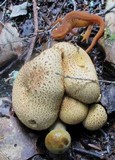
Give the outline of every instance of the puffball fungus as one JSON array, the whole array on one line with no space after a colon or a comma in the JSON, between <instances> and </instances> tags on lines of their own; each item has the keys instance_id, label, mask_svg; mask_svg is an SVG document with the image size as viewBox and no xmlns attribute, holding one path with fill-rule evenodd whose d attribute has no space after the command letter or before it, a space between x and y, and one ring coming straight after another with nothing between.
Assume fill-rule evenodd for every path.
<instances>
[{"instance_id":1,"label":"puffball fungus","mask_svg":"<svg viewBox=\"0 0 115 160\"><path fill-rule=\"evenodd\" d=\"M92 108L90 108L86 118L83 122L83 125L86 129L91 130L98 130L99 129L106 123L107 119L107 115L106 111L102 105L98 104L95 104L90 107Z\"/></svg>"},{"instance_id":2,"label":"puffball fungus","mask_svg":"<svg viewBox=\"0 0 115 160\"><path fill-rule=\"evenodd\" d=\"M57 121L52 128L52 129L48 134L45 139L45 145L47 149L51 152L55 154L59 154L63 153L70 147L71 143L71 138L70 134L66 131L65 125L63 124L59 121Z\"/></svg>"},{"instance_id":3,"label":"puffball fungus","mask_svg":"<svg viewBox=\"0 0 115 160\"><path fill-rule=\"evenodd\" d=\"M21 68L15 81L14 82L12 96L12 102L14 110L16 114L23 124L24 123L27 127L36 130L43 130L48 128L57 120L63 98L64 92L65 91L67 95L74 99L72 103L74 109L76 110L74 105L75 99L77 104L79 100L79 106L82 106L82 108L80 112L79 113L83 113L83 118L79 119L80 116L77 114L76 119L77 117L76 123L82 121L87 112L82 110L84 108L82 103L90 104L96 102L100 94L100 89L99 85L98 80L94 66L88 54L82 49L78 46L75 46L69 43L65 42L61 42L56 44L51 48L44 51L34 59L27 63ZM71 123L76 120L74 119L70 121L67 120L67 123ZM71 111L67 113L69 118L69 113L72 114ZM62 120L62 115L61 118Z\"/></svg>"},{"instance_id":4,"label":"puffball fungus","mask_svg":"<svg viewBox=\"0 0 115 160\"><path fill-rule=\"evenodd\" d=\"M100 89L96 72L95 68L89 56L81 47L72 45L72 44L65 42L61 42L56 44L52 47L61 50L63 57L63 62L64 78L64 82L65 90L69 96L80 101L81 102L88 104L96 102L98 98L100 95Z\"/></svg>"},{"instance_id":5,"label":"puffball fungus","mask_svg":"<svg viewBox=\"0 0 115 160\"><path fill-rule=\"evenodd\" d=\"M60 111L60 112L59 116L61 120L65 123L70 124L77 124L81 122L86 118L88 111L89 107L88 109L88 106L82 103L77 100L75 100L72 98L66 96L63 101L62 104Z\"/></svg>"},{"instance_id":6,"label":"puffball fungus","mask_svg":"<svg viewBox=\"0 0 115 160\"><path fill-rule=\"evenodd\" d=\"M62 63L61 54L59 50L54 49L50 48L41 53L41 54L29 62L24 65L19 72L19 73L15 81L14 81L12 98L13 106L15 112L19 119L28 127L35 130L42 130L46 129L54 123L58 116L58 114L62 100L63 94L64 94L63 77L56 75L56 72L63 74Z\"/></svg>"}]
</instances>

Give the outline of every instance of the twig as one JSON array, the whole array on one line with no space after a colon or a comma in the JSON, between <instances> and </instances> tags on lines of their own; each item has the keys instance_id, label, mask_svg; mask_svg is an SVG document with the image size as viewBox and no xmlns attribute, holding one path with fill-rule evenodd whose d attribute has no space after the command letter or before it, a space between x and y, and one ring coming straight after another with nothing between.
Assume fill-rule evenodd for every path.
<instances>
[{"instance_id":1,"label":"twig","mask_svg":"<svg viewBox=\"0 0 115 160\"><path fill-rule=\"evenodd\" d=\"M51 24L51 22L47 16L45 16L41 11L40 13L46 24L50 26Z\"/></svg>"},{"instance_id":2,"label":"twig","mask_svg":"<svg viewBox=\"0 0 115 160\"><path fill-rule=\"evenodd\" d=\"M15 35L7 28L9 27L6 27L4 23L1 21L0 20L1 25L13 36Z\"/></svg>"},{"instance_id":3,"label":"twig","mask_svg":"<svg viewBox=\"0 0 115 160\"><path fill-rule=\"evenodd\" d=\"M113 9L115 8L115 5L114 5L108 9L104 12L102 13L97 14L99 15L104 15L108 13Z\"/></svg>"},{"instance_id":4,"label":"twig","mask_svg":"<svg viewBox=\"0 0 115 160\"><path fill-rule=\"evenodd\" d=\"M86 154L93 157L103 159L105 158L104 154L100 152L94 152L90 151L80 148L73 148L73 152L74 151L78 153Z\"/></svg>"},{"instance_id":5,"label":"twig","mask_svg":"<svg viewBox=\"0 0 115 160\"><path fill-rule=\"evenodd\" d=\"M67 0L64 0L64 1L61 7L60 8L60 9L56 15L53 21L57 21L55 20L59 17L58 16L62 9L66 1Z\"/></svg>"},{"instance_id":6,"label":"twig","mask_svg":"<svg viewBox=\"0 0 115 160\"><path fill-rule=\"evenodd\" d=\"M38 28L38 17L37 4L36 0L32 0L33 4L33 8L34 20L34 27L35 25L34 30L34 35L35 35L32 39L32 41L30 47L30 48L26 57L25 62L29 61L33 52L36 40L37 36Z\"/></svg>"},{"instance_id":7,"label":"twig","mask_svg":"<svg viewBox=\"0 0 115 160\"><path fill-rule=\"evenodd\" d=\"M106 10L104 14L106 14L110 12L111 10L115 8L115 5L111 7L107 10Z\"/></svg>"},{"instance_id":8,"label":"twig","mask_svg":"<svg viewBox=\"0 0 115 160\"><path fill-rule=\"evenodd\" d=\"M108 134L102 129L100 129L100 131L103 135L108 142Z\"/></svg>"},{"instance_id":9,"label":"twig","mask_svg":"<svg viewBox=\"0 0 115 160\"><path fill-rule=\"evenodd\" d=\"M102 5L105 3L104 0L101 0Z\"/></svg>"},{"instance_id":10,"label":"twig","mask_svg":"<svg viewBox=\"0 0 115 160\"><path fill-rule=\"evenodd\" d=\"M88 146L92 148L100 151L102 149L94 144L88 143Z\"/></svg>"},{"instance_id":11,"label":"twig","mask_svg":"<svg viewBox=\"0 0 115 160\"><path fill-rule=\"evenodd\" d=\"M75 0L72 0L72 1L74 8L73 10L76 11L76 4Z\"/></svg>"},{"instance_id":12,"label":"twig","mask_svg":"<svg viewBox=\"0 0 115 160\"><path fill-rule=\"evenodd\" d=\"M111 155L112 151L111 153L112 149L110 143L110 138L108 134L102 129L100 129L100 130L104 137L105 141L103 142L105 147L108 154L109 155Z\"/></svg>"},{"instance_id":13,"label":"twig","mask_svg":"<svg viewBox=\"0 0 115 160\"><path fill-rule=\"evenodd\" d=\"M8 0L4 0L5 1L1 4L0 5L1 8L7 1Z\"/></svg>"},{"instance_id":14,"label":"twig","mask_svg":"<svg viewBox=\"0 0 115 160\"><path fill-rule=\"evenodd\" d=\"M10 97L3 97L1 98L0 98L2 101L3 102L7 102L11 104L12 104L12 101Z\"/></svg>"},{"instance_id":15,"label":"twig","mask_svg":"<svg viewBox=\"0 0 115 160\"><path fill-rule=\"evenodd\" d=\"M97 80L100 82L108 83L113 84L115 84L115 81L102 80Z\"/></svg>"},{"instance_id":16,"label":"twig","mask_svg":"<svg viewBox=\"0 0 115 160\"><path fill-rule=\"evenodd\" d=\"M7 66L2 70L0 72L0 76L6 72L14 65L19 61L20 61L27 55L27 51L28 45L24 50L22 54L16 58L14 56L15 59Z\"/></svg>"},{"instance_id":17,"label":"twig","mask_svg":"<svg viewBox=\"0 0 115 160\"><path fill-rule=\"evenodd\" d=\"M6 2L3 8L3 11L1 20L4 22L5 22L6 9L6 7L7 3Z\"/></svg>"},{"instance_id":18,"label":"twig","mask_svg":"<svg viewBox=\"0 0 115 160\"><path fill-rule=\"evenodd\" d=\"M16 63L19 59L18 58L12 62L6 67L1 71L0 72L0 76L5 72L9 70L15 63L16 65Z\"/></svg>"},{"instance_id":19,"label":"twig","mask_svg":"<svg viewBox=\"0 0 115 160\"><path fill-rule=\"evenodd\" d=\"M69 76L65 76L59 73L56 73L56 74L65 78L67 78L77 80L83 80L88 81L97 82L97 80L87 79L76 77Z\"/></svg>"},{"instance_id":20,"label":"twig","mask_svg":"<svg viewBox=\"0 0 115 160\"><path fill-rule=\"evenodd\" d=\"M58 2L58 0L54 1L53 5L50 7L50 11L52 11Z\"/></svg>"},{"instance_id":21,"label":"twig","mask_svg":"<svg viewBox=\"0 0 115 160\"><path fill-rule=\"evenodd\" d=\"M97 81L107 83L115 84L115 81L102 80L98 80L88 79L76 77L69 76L65 76L59 73L54 73L57 75L61 76L65 78L68 78L78 80L90 81L95 82L99 82Z\"/></svg>"}]
</instances>

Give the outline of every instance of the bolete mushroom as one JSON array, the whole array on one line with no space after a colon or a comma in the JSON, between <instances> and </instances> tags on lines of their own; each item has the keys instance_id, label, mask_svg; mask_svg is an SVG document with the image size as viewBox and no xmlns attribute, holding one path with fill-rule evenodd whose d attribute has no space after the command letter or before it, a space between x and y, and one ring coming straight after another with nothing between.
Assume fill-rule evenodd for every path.
<instances>
[{"instance_id":1,"label":"bolete mushroom","mask_svg":"<svg viewBox=\"0 0 115 160\"><path fill-rule=\"evenodd\" d=\"M98 104L95 104L90 107L92 108L90 108L88 113L87 116L83 122L83 126L87 129L90 130L98 130L99 129L106 123L107 119L107 115L106 111L102 105Z\"/></svg>"},{"instance_id":2,"label":"bolete mushroom","mask_svg":"<svg viewBox=\"0 0 115 160\"><path fill-rule=\"evenodd\" d=\"M61 51L63 55L63 61L64 79L64 84L66 93L71 97L80 101L81 102L88 104L96 102L98 98L100 95L100 89L96 72L95 68L89 56L81 47L72 45L72 44L65 42L61 42L56 44L52 47L60 50L62 50Z\"/></svg>"},{"instance_id":3,"label":"bolete mushroom","mask_svg":"<svg viewBox=\"0 0 115 160\"><path fill-rule=\"evenodd\" d=\"M71 124L77 124L81 122L86 118L88 112L88 108L89 109L87 105L86 105L81 102L79 102L79 101L69 97L65 96L62 103L59 115L60 119L65 123L73 125Z\"/></svg>"},{"instance_id":4,"label":"bolete mushroom","mask_svg":"<svg viewBox=\"0 0 115 160\"><path fill-rule=\"evenodd\" d=\"M61 121L57 121L53 126L51 129L51 130L47 135L45 139L45 145L47 149L51 152L55 154L59 154L63 153L70 147L71 143L71 138L70 134L66 131L66 127Z\"/></svg>"},{"instance_id":5,"label":"bolete mushroom","mask_svg":"<svg viewBox=\"0 0 115 160\"><path fill-rule=\"evenodd\" d=\"M56 74L56 72L63 74L61 51L59 50L50 48L41 53L41 54L29 62L24 65L19 72L19 73L15 81L14 81L12 98L13 106L15 112L19 119L28 127L35 130L42 130L46 129L52 125L55 121L57 119L64 92L63 77Z\"/></svg>"}]
</instances>

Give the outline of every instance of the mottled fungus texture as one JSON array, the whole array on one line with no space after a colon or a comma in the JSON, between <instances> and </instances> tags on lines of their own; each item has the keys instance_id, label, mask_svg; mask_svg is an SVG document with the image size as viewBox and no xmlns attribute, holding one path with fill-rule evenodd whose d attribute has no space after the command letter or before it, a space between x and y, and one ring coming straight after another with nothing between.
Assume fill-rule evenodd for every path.
<instances>
[{"instance_id":1,"label":"mottled fungus texture","mask_svg":"<svg viewBox=\"0 0 115 160\"><path fill-rule=\"evenodd\" d=\"M56 44L52 47L60 50L62 50L61 51L63 55L63 61L64 79L64 85L66 93L71 97L80 101L81 102L88 104L96 102L100 94L100 89L98 81L98 79L94 65L91 60L89 56L81 47L72 45L73 44L65 42L61 42Z\"/></svg>"},{"instance_id":2,"label":"mottled fungus texture","mask_svg":"<svg viewBox=\"0 0 115 160\"><path fill-rule=\"evenodd\" d=\"M89 130L98 130L99 129L106 123L107 119L107 115L106 111L102 105L98 104L95 104L91 106L89 110L88 114L86 118L83 122L84 127Z\"/></svg>"},{"instance_id":3,"label":"mottled fungus texture","mask_svg":"<svg viewBox=\"0 0 115 160\"><path fill-rule=\"evenodd\" d=\"M32 129L38 130L42 130L46 129L54 123L58 116L58 114L62 100L63 94L64 94L63 77L56 75L56 72L63 74L62 63L61 54L59 50L54 49L50 48L41 53L41 54L29 62L24 65L19 72L19 73L14 83L13 88L12 100L13 104L14 111L15 111L19 119L28 127Z\"/></svg>"},{"instance_id":4,"label":"mottled fungus texture","mask_svg":"<svg viewBox=\"0 0 115 160\"><path fill-rule=\"evenodd\" d=\"M88 108L89 109L87 105L86 105L81 102L79 102L79 101L72 98L66 96L65 98L64 96L64 99L62 103L62 106L61 107L59 116L61 120L65 123L72 125L72 124L76 124L81 123L86 117L88 112Z\"/></svg>"},{"instance_id":5,"label":"mottled fungus texture","mask_svg":"<svg viewBox=\"0 0 115 160\"><path fill-rule=\"evenodd\" d=\"M65 42L61 42L56 44L51 48L47 49L40 54L32 60L28 62L21 68L17 77L14 82L12 96L12 102L14 110L16 114L23 124L24 123L28 127L35 130L43 130L48 128L55 122L58 117L60 111L60 116L60 117L64 122L69 124L73 123L75 124L79 123L83 121L87 114L87 108L85 104L89 104L97 102L100 95L100 89L96 72L95 68L89 56L83 49L78 46L74 46L73 44ZM77 112L76 117L72 117L72 113L71 106L75 112L73 115ZM67 94L68 98L64 99L64 92ZM61 109L61 113L60 110L62 104L64 110ZM67 117L73 118L69 121ZM68 112L66 108L70 109ZM70 103L70 106L66 103Z\"/></svg>"}]
</instances>

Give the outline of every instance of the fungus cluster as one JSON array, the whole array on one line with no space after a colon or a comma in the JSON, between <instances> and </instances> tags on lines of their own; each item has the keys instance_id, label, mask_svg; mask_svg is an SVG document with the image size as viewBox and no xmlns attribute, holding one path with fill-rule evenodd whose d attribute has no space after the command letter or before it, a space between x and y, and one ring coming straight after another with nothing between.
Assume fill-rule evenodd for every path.
<instances>
[{"instance_id":1,"label":"fungus cluster","mask_svg":"<svg viewBox=\"0 0 115 160\"><path fill-rule=\"evenodd\" d=\"M107 119L107 115L105 110L102 105L96 104L100 96L100 89L96 73L95 68L89 56L83 49L78 46L75 46L70 43L65 42L61 42L56 44L51 48L45 50L41 54L25 64L21 69L15 81L14 81L12 97L13 106L14 110L21 122L25 124L28 127L35 130L43 130L48 128L52 126L59 117L63 123L72 125L73 124L83 123L84 127L90 130L96 130L102 127L106 123ZM56 153L61 153L66 150L67 150L71 143L71 138L68 132L58 127L58 129L52 129L46 137L45 144L49 151ZM93 102L94 105L90 106Z\"/></svg>"}]
</instances>

